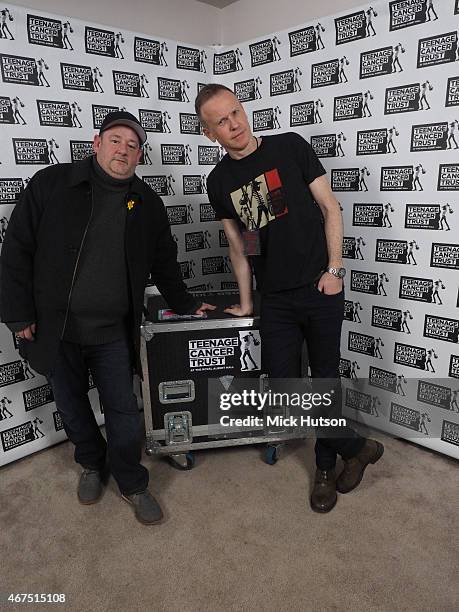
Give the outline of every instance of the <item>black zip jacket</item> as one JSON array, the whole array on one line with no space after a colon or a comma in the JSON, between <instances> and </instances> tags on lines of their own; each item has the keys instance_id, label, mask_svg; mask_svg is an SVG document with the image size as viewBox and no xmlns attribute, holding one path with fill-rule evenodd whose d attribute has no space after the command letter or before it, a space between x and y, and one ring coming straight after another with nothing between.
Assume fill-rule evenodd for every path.
<instances>
[{"instance_id":1,"label":"black zip jacket","mask_svg":"<svg viewBox=\"0 0 459 612\"><path fill-rule=\"evenodd\" d=\"M39 171L32 178L12 213L3 245L0 263L1 270L0 289L0 316L4 323L37 322L35 341L20 341L20 353L36 371L45 375L51 372L56 358L60 340L63 336L71 300L71 293L78 269L78 263L94 205L90 180L91 158L70 164L59 164ZM125 249L128 272L131 309L130 332L135 350L135 369L141 376L140 357L140 330L145 288L149 274L170 307L179 313L194 312L201 304L186 290L177 261L177 247L172 237L164 205L158 195L135 175L126 199Z\"/></svg>"}]
</instances>

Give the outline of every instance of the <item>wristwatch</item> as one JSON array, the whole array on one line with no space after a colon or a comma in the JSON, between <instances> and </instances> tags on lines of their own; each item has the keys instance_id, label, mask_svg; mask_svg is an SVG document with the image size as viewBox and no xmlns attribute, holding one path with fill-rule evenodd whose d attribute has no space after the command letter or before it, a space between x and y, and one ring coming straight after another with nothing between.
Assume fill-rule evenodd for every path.
<instances>
[{"instance_id":1,"label":"wristwatch","mask_svg":"<svg viewBox=\"0 0 459 612\"><path fill-rule=\"evenodd\" d=\"M346 269L342 267L338 268L332 267L327 267L326 271L331 274L338 278L344 278L346 274Z\"/></svg>"}]
</instances>

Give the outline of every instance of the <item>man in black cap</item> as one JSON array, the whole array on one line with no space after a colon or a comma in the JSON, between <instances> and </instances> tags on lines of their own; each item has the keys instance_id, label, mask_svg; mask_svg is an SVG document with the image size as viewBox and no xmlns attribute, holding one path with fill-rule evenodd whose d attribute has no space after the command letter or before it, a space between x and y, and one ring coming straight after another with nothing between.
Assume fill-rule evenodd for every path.
<instances>
[{"instance_id":1,"label":"man in black cap","mask_svg":"<svg viewBox=\"0 0 459 612\"><path fill-rule=\"evenodd\" d=\"M214 307L197 302L186 290L177 261L177 250L162 201L135 173L146 137L144 129L132 114L119 111L107 115L93 143L95 155L81 161L48 167L36 173L29 183L12 214L3 246L1 261L1 318L19 339L19 351L35 370L47 376L68 437L75 445L75 459L83 468L78 487L78 499L85 504L97 502L103 492L106 460L125 500L133 504L137 518L148 525L162 518L161 508L147 489L149 474L141 464L141 423L132 385L133 370L141 373L139 354L140 330L144 291L149 274L171 307L179 313L201 313ZM101 434L88 399L88 368L92 374L104 408L107 442Z\"/></svg>"}]
</instances>

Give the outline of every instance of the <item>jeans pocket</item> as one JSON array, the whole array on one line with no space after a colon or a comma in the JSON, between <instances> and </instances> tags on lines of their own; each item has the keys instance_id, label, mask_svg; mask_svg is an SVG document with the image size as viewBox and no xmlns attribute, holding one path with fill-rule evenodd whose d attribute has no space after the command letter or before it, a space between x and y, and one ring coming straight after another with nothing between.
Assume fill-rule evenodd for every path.
<instances>
[{"instance_id":1,"label":"jeans pocket","mask_svg":"<svg viewBox=\"0 0 459 612\"><path fill-rule=\"evenodd\" d=\"M323 292L325 291L320 291L318 288L318 280L317 282L313 284L316 293L321 295L327 298L331 298L339 296L342 296L344 293L344 285L342 288L338 293L332 294L327 294Z\"/></svg>"}]
</instances>

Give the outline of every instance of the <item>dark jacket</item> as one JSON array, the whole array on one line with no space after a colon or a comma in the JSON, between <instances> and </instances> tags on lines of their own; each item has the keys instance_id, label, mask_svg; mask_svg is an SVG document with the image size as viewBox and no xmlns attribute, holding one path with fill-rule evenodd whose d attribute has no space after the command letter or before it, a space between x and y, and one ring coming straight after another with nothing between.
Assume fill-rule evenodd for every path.
<instances>
[{"instance_id":1,"label":"dark jacket","mask_svg":"<svg viewBox=\"0 0 459 612\"><path fill-rule=\"evenodd\" d=\"M78 269L79 254L84 248L84 241L93 208L97 203L93 201L90 179L91 158L70 164L60 164L43 169L34 175L12 213L3 245L1 258L0 315L3 322L37 322L35 341L20 341L20 353L38 373L51 373L57 354L59 343L63 336L71 300L71 292ZM180 313L193 312L201 305L186 290L177 261L177 247L172 237L164 205L158 195L135 175L126 202L128 209L126 215L125 244L131 307L130 333L135 347L137 372L141 374L139 354L140 348L140 330L145 288L149 274L171 308Z\"/></svg>"}]
</instances>

